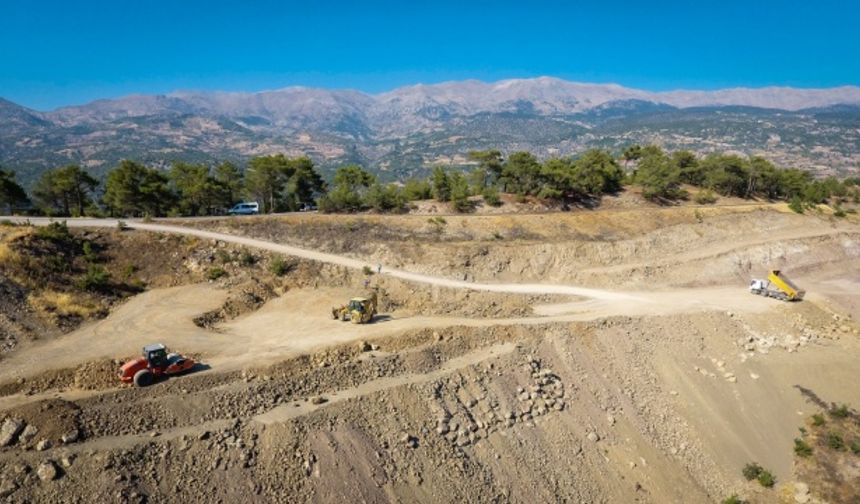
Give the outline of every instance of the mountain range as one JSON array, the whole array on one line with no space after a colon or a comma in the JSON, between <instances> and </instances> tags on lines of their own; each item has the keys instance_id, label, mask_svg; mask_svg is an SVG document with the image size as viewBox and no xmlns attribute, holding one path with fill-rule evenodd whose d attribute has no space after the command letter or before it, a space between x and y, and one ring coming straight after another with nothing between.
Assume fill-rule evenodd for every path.
<instances>
[{"instance_id":1,"label":"mountain range","mask_svg":"<svg viewBox=\"0 0 860 504\"><path fill-rule=\"evenodd\" d=\"M825 89L800 89L784 87L738 88L710 91L649 92L610 84L588 84L545 77L487 83L473 80L409 86L374 95L352 90L333 90L297 87L258 92L177 92L166 95L137 95L40 112L0 99L0 165L15 169L26 183L45 169L75 162L101 174L125 157L164 167L174 160L241 162L252 156L276 153L312 156L327 173L344 163L360 163L390 180L423 175L435 164L466 166L466 154L473 149L498 148L504 152L527 149L543 157L573 155L591 146L618 150L631 143L656 143L670 149L687 148L698 152L727 151L763 155L782 165L806 168L821 174L854 174L860 165L860 87L850 86Z\"/></svg>"}]
</instances>

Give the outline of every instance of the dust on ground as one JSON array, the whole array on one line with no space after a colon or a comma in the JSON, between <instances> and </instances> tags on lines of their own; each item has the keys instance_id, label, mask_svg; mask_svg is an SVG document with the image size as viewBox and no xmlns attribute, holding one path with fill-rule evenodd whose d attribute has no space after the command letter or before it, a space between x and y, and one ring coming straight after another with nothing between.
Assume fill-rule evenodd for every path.
<instances>
[{"instance_id":1,"label":"dust on ground","mask_svg":"<svg viewBox=\"0 0 860 504\"><path fill-rule=\"evenodd\" d=\"M614 210L603 213L447 218L441 233L423 217L358 217L366 239L348 254L389 263L402 251L402 266L457 279L465 267L476 281L575 281L632 294L596 299L504 294L427 286L308 261L296 261L285 278L269 275L271 256L214 242L194 245L207 253L193 257L192 268L204 275L217 266L227 273L213 281L148 291L115 308L109 317L33 347L14 350L3 363L4 395L0 400L0 435L9 420L10 444L0 450L0 494L12 502L65 500L180 501L443 501L718 502L734 493L753 503L854 498L835 491L826 476L836 472L853 486L858 480L848 448L816 470L792 461L797 428L822 409L802 389L835 404L860 404L853 368L860 354L850 275L838 275L857 263L857 224L752 207L723 207L703 212L693 208ZM196 353L211 369L170 379L145 389L118 387L106 377L111 363L136 354L155 335L176 350ZM348 243L346 223L326 215L209 221L205 224L331 251ZM749 276L780 267L810 291L805 302L787 304L747 293ZM376 322L363 326L331 319L329 309L366 288L379 288L383 311ZM741 468L754 460L776 475L776 488L766 489L741 477ZM41 405L49 403L70 422L47 427ZM505 240L503 223L525 225L531 233ZM30 422L50 443L37 448L40 439L22 433ZM75 384L75 371L96 378ZM51 371L64 378L40 383ZM207 324L194 323L208 313Z\"/></svg>"}]
</instances>

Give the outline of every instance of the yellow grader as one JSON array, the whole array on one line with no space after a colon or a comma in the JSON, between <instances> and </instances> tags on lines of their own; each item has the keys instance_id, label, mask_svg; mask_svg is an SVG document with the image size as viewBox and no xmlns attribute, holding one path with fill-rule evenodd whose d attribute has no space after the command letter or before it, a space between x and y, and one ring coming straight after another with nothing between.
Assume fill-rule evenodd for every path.
<instances>
[{"instance_id":1,"label":"yellow grader","mask_svg":"<svg viewBox=\"0 0 860 504\"><path fill-rule=\"evenodd\" d=\"M369 323L377 313L377 293L372 291L368 293L365 297L356 297L351 299L348 304L332 308L332 317L336 320L346 321L348 320L355 324Z\"/></svg>"}]
</instances>

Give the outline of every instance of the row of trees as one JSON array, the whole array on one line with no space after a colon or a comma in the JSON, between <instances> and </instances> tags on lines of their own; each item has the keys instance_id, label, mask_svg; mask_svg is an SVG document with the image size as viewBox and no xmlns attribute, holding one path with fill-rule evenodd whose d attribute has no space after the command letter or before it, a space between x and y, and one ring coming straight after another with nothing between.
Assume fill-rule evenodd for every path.
<instances>
[{"instance_id":1,"label":"row of trees","mask_svg":"<svg viewBox=\"0 0 860 504\"><path fill-rule=\"evenodd\" d=\"M313 204L318 197L325 192L326 185L310 158L288 158L282 155L252 158L244 172L231 162L225 162L213 167L203 164L176 162L165 172L127 159L107 173L103 184L79 166L71 165L46 171L35 184L32 193L33 202L45 214L59 216L95 215L105 213L114 216L210 215L219 213L245 198L260 201L265 212L296 210L302 205ZM6 207L19 206L30 202L22 187L15 182L13 173L0 170L0 203Z\"/></svg>"},{"instance_id":2,"label":"row of trees","mask_svg":"<svg viewBox=\"0 0 860 504\"><path fill-rule=\"evenodd\" d=\"M350 212L371 209L382 212L405 211L411 201L431 199L450 203L456 211L471 211L479 198L489 205L501 205L500 192L553 201L596 203L603 194L618 192L625 184L640 184L645 197L659 202L687 197L684 184L700 187L717 194L744 198L759 197L821 203L833 198L859 197L860 180L813 179L809 173L798 169L781 169L761 157L713 154L700 158L690 151L667 152L658 147L631 145L617 159L605 150L592 149L575 158L554 158L541 162L530 152L515 152L505 158L499 150L474 151L468 154L475 168L467 172L436 167L427 179L411 179L401 183L381 184L374 175L353 164L336 170L331 185L326 184L309 157L290 158L280 155L251 158L244 171L229 161L213 167L203 164L177 162L164 172L127 159L109 172L102 183L76 164L45 172L33 187L32 200L46 214L64 216L107 213L114 216L213 215L246 198L260 202L264 212L288 211L315 204L324 212ZM10 208L28 201L25 191L14 181L14 173L0 170L0 205Z\"/></svg>"},{"instance_id":3,"label":"row of trees","mask_svg":"<svg viewBox=\"0 0 860 504\"><path fill-rule=\"evenodd\" d=\"M526 152L515 152L506 160L498 150L476 151L469 154L476 166L471 172L435 167L428 179L411 179L402 184L381 185L371 174L356 166L342 167L335 175L333 188L320 199L320 210L329 212L352 211L368 208L380 211L402 211L410 201L434 198L441 202L450 202L456 211L470 211L474 206L473 196L482 196L485 203L492 205L500 204L499 192L514 193L522 197L531 196L542 199L563 200L592 200L606 193L616 192L621 189L625 174L617 162L608 152L594 149L575 159L551 159L541 164L533 154Z\"/></svg>"},{"instance_id":4,"label":"row of trees","mask_svg":"<svg viewBox=\"0 0 860 504\"><path fill-rule=\"evenodd\" d=\"M780 169L766 159L756 156L747 158L731 154L711 154L700 159L693 153L685 150L668 153L656 146L633 146L624 151L622 158L625 163L636 162L630 176L631 181L642 185L644 197L656 200L671 200L686 197L686 191L682 190L682 183L707 189L721 195L745 198L760 197L772 200L798 200L813 204L824 203L833 197L846 198L851 191L853 198L857 193L858 179L839 180L833 177L815 181L810 173L799 169Z\"/></svg>"}]
</instances>

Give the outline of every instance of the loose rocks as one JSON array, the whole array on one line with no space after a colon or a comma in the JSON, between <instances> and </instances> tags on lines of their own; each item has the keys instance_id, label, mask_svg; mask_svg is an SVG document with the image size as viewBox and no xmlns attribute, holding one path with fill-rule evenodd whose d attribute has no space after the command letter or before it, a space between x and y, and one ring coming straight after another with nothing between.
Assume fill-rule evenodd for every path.
<instances>
[{"instance_id":1,"label":"loose rocks","mask_svg":"<svg viewBox=\"0 0 860 504\"><path fill-rule=\"evenodd\" d=\"M0 447L12 445L16 440L18 435L24 427L24 422L18 419L8 418L0 425Z\"/></svg>"},{"instance_id":2,"label":"loose rocks","mask_svg":"<svg viewBox=\"0 0 860 504\"><path fill-rule=\"evenodd\" d=\"M49 460L46 460L39 465L36 472L39 478L43 481L48 481L56 479L59 475L59 470L53 461Z\"/></svg>"}]
</instances>

